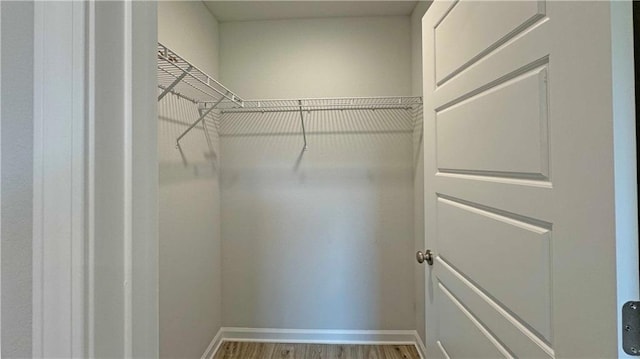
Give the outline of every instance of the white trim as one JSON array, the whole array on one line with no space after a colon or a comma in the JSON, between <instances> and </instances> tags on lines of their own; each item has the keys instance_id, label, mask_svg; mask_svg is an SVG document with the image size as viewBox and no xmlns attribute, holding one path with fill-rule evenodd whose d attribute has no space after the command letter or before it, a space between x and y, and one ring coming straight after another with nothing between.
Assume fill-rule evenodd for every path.
<instances>
[{"instance_id":1,"label":"white trim","mask_svg":"<svg viewBox=\"0 0 640 359\"><path fill-rule=\"evenodd\" d=\"M415 337L415 344L421 359L425 359L427 355L425 354L427 353L425 344L424 343L419 335L419 334L416 330Z\"/></svg>"},{"instance_id":2,"label":"white trim","mask_svg":"<svg viewBox=\"0 0 640 359\"><path fill-rule=\"evenodd\" d=\"M222 344L223 340L223 337L222 328L221 328L214 337L205 351L201 357L201 359L213 359L214 356L217 352Z\"/></svg>"},{"instance_id":3,"label":"white trim","mask_svg":"<svg viewBox=\"0 0 640 359\"><path fill-rule=\"evenodd\" d=\"M74 85L72 95L73 100L71 128L72 139L71 146L72 160L71 186L72 190L71 223L71 309L71 352L73 357L85 357L85 329L84 325L85 321L84 293L85 287L85 217L85 143L86 111L85 94L86 90L85 43L86 8L84 2L73 2L72 9L72 33L73 51L71 55L73 60L73 68L72 72Z\"/></svg>"},{"instance_id":4,"label":"white trim","mask_svg":"<svg viewBox=\"0 0 640 359\"><path fill-rule=\"evenodd\" d=\"M95 358L95 299L94 295L95 285L95 167L95 61L96 52L95 33L95 0L88 0L86 8L86 45L87 51L85 60L86 74L86 129L85 133L86 139L85 181L86 215L85 221L86 229L86 269L85 286L86 315L85 322L86 334L85 338L86 356L90 358Z\"/></svg>"},{"instance_id":5,"label":"white trim","mask_svg":"<svg viewBox=\"0 0 640 359\"><path fill-rule=\"evenodd\" d=\"M2 143L1 138L2 130L1 132L2 114L2 75L2 68L0 65L0 205L2 202L2 169L1 163ZM2 328L2 289L2 246L0 240L0 359L2 355L2 342L1 338ZM1 23L2 13L2 3L0 0L0 38L1 40L2 29ZM2 216L1 205L0 206L0 234L2 229L1 220ZM1 44L0 47L0 59L2 58L1 55Z\"/></svg>"},{"instance_id":6,"label":"white trim","mask_svg":"<svg viewBox=\"0 0 640 359\"><path fill-rule=\"evenodd\" d=\"M44 121L43 115L44 79L45 57L43 48L45 43L45 3L36 3L34 7L34 97L33 107L34 125L33 129L34 133L33 146L34 146L33 161L33 236L32 249L33 253L32 272L32 315L33 319L32 326L32 357L37 358L43 358L43 325L44 317L43 310L44 306L43 299L43 241L44 231L42 222L44 216L42 212L43 202L43 188L44 172L42 168L44 164L44 137L43 133Z\"/></svg>"},{"instance_id":7,"label":"white trim","mask_svg":"<svg viewBox=\"0 0 640 359\"><path fill-rule=\"evenodd\" d=\"M133 278L133 232L132 228L133 204L133 113L132 94L133 90L132 57L132 38L133 34L132 27L132 2L124 2L124 47L123 51L124 65L123 71L124 79L123 97L124 111L123 115L124 123L124 169L123 174L124 192L123 211L124 221L123 248L124 270L124 358L133 358L133 316L132 312L133 302L132 288Z\"/></svg>"},{"instance_id":8,"label":"white trim","mask_svg":"<svg viewBox=\"0 0 640 359\"><path fill-rule=\"evenodd\" d=\"M436 344L439 349L441 353L443 358L446 359L450 359L450 357L448 353L441 342L441 341L438 340L436 343Z\"/></svg>"},{"instance_id":9,"label":"white trim","mask_svg":"<svg viewBox=\"0 0 640 359\"><path fill-rule=\"evenodd\" d=\"M34 96L33 238L32 356L37 358L58 357L84 357L84 220L84 141L85 111L84 50L85 17L84 4L80 2L35 2L34 7Z\"/></svg>"},{"instance_id":10,"label":"white trim","mask_svg":"<svg viewBox=\"0 0 640 359\"><path fill-rule=\"evenodd\" d=\"M618 319L618 328L622 328L624 324L621 315L621 309L625 302L631 300L637 300L640 293L638 273L638 223L636 141L635 101L634 92L640 89L635 89L634 74L633 10L631 2L610 2L611 12L611 49L612 67L613 129L615 197L616 249L617 291L618 306L617 311ZM622 348L622 330L618 330L618 354L620 358L628 357Z\"/></svg>"},{"instance_id":11,"label":"white trim","mask_svg":"<svg viewBox=\"0 0 640 359\"><path fill-rule=\"evenodd\" d=\"M283 343L341 344L391 345L414 345L421 357L425 359L425 348L416 330L343 330L317 329L292 329L258 328L222 327L205 353L218 342L209 359L213 357L223 342L233 342L237 341L250 342Z\"/></svg>"},{"instance_id":12,"label":"white trim","mask_svg":"<svg viewBox=\"0 0 640 359\"><path fill-rule=\"evenodd\" d=\"M155 87L150 86L155 79L153 51L146 51L145 46L155 46L155 4L125 1L105 2L88 2L87 91L89 98L87 105L88 129L87 134L88 232L87 257L89 277L87 281L87 356L128 358L139 357L157 357L158 346L157 311L157 281L156 186L156 169L150 164L151 172L144 166L133 166L140 162L156 163L156 102ZM143 68L134 72L134 67L142 64ZM144 75L147 71L154 76Z\"/></svg>"},{"instance_id":13,"label":"white trim","mask_svg":"<svg viewBox=\"0 0 640 359\"><path fill-rule=\"evenodd\" d=\"M415 330L346 330L302 329L249 328L224 327L221 329L225 341L236 341L240 340L245 341L280 342L284 341L292 343L316 343L339 344L415 344Z\"/></svg>"}]
</instances>

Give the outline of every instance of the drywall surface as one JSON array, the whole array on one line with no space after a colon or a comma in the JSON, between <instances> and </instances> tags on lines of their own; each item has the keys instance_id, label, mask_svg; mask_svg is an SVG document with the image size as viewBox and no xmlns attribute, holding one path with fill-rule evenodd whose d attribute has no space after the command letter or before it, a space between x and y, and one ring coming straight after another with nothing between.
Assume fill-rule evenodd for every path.
<instances>
[{"instance_id":1,"label":"drywall surface","mask_svg":"<svg viewBox=\"0 0 640 359\"><path fill-rule=\"evenodd\" d=\"M156 71L157 11L158 3L142 1L132 3L133 29L132 45L134 49L133 66L133 83L135 87L133 94L133 125L132 133L134 158L133 156L133 222L132 227L133 235L132 254L135 259L133 268L132 309L133 314L132 333L134 338L132 350L133 358L159 358L159 333L158 260L159 230L158 205L159 177L157 135L158 131L156 85L157 78Z\"/></svg>"},{"instance_id":2,"label":"drywall surface","mask_svg":"<svg viewBox=\"0 0 640 359\"><path fill-rule=\"evenodd\" d=\"M2 300L2 331L1 335L2 347L1 357L10 358L31 357L32 351L32 258L33 194L33 115L34 7L33 2L2 2L1 36L2 96L1 116L2 136L1 142L2 186L1 249Z\"/></svg>"},{"instance_id":3,"label":"drywall surface","mask_svg":"<svg viewBox=\"0 0 640 359\"><path fill-rule=\"evenodd\" d=\"M422 69L423 64L422 61L422 18L432 3L431 1L419 1L416 6L411 15L411 79L412 95L417 96L421 96L423 92L422 88L423 84Z\"/></svg>"},{"instance_id":4,"label":"drywall surface","mask_svg":"<svg viewBox=\"0 0 640 359\"><path fill-rule=\"evenodd\" d=\"M95 138L93 158L94 164L93 184L94 192L94 213L96 219L94 227L93 264L95 268L93 279L94 322L93 335L93 350L97 358L109 358L124 357L126 350L125 337L122 333L126 320L125 310L126 306L124 281L127 275L125 271L125 250L124 239L125 217L122 213L125 194L125 174L126 142L125 135L126 121L123 115L117 116L112 114L123 111L125 98L121 93L126 86L123 77L113 74L121 74L124 67L124 57L110 55L123 49L125 9L124 2L106 2L96 2L95 43L95 98L100 100L95 102Z\"/></svg>"},{"instance_id":5,"label":"drywall surface","mask_svg":"<svg viewBox=\"0 0 640 359\"><path fill-rule=\"evenodd\" d=\"M281 98L411 95L410 20L408 16L385 17L333 18L240 22L225 22L220 24L220 55L221 79L227 86L245 98Z\"/></svg>"},{"instance_id":6,"label":"drywall surface","mask_svg":"<svg viewBox=\"0 0 640 359\"><path fill-rule=\"evenodd\" d=\"M219 69L219 26L218 22L202 1L158 1L158 39L161 43L187 59L196 66L213 77L217 77Z\"/></svg>"},{"instance_id":7,"label":"drywall surface","mask_svg":"<svg viewBox=\"0 0 640 359\"><path fill-rule=\"evenodd\" d=\"M416 112L416 122L415 126L413 147L414 175L413 179L414 191L414 252L419 251L425 251L425 241L424 194L424 158L422 109ZM415 295L416 329L423 342L426 342L425 332L426 328L425 323L425 278L426 280L425 264L420 264L414 261Z\"/></svg>"},{"instance_id":8,"label":"drywall surface","mask_svg":"<svg viewBox=\"0 0 640 359\"><path fill-rule=\"evenodd\" d=\"M416 115L416 124L414 132L414 219L415 251L424 251L425 220L424 215L424 164L423 135L423 118L421 109ZM411 16L411 33L412 95L417 96L422 96L423 92L423 83L422 68L423 64L422 41L422 18L431 4L431 1L420 1L416 6ZM425 265L415 262L414 266L415 270L415 292L416 314L416 326L419 336L426 343L425 330Z\"/></svg>"},{"instance_id":9,"label":"drywall surface","mask_svg":"<svg viewBox=\"0 0 640 359\"><path fill-rule=\"evenodd\" d=\"M220 132L222 150L223 309L225 326L306 329L363 329L372 330L415 329L414 294L414 266L412 150L413 118L408 110L325 111L304 113L309 149L302 153L299 112L244 114L223 114Z\"/></svg>"},{"instance_id":10,"label":"drywall surface","mask_svg":"<svg viewBox=\"0 0 640 359\"><path fill-rule=\"evenodd\" d=\"M411 111L400 110L370 111L326 111L305 113L309 150L303 153L299 112L222 115L220 134L222 159L223 321L225 326L306 329L415 329L414 298L413 172L412 153L413 117ZM410 21L408 17L334 18L221 23L221 77L224 83L246 98L283 98L411 95L411 70Z\"/></svg>"},{"instance_id":11,"label":"drywall surface","mask_svg":"<svg viewBox=\"0 0 640 359\"><path fill-rule=\"evenodd\" d=\"M168 94L159 104L159 125L160 191L159 195L160 239L159 255L160 277L160 356L169 358L201 356L221 326L221 271L220 198L217 169L207 153L209 152L201 127L197 127L181 141L186 165L175 147L176 137L187 127L186 123L198 118L197 106ZM209 119L208 128L216 128ZM210 134L215 138L213 129Z\"/></svg>"},{"instance_id":12,"label":"drywall surface","mask_svg":"<svg viewBox=\"0 0 640 359\"><path fill-rule=\"evenodd\" d=\"M201 125L193 129L181 142L184 158L176 148L176 139L199 115L196 105L170 94L160 100L158 109L159 193L160 242L159 247L160 304L160 356L167 358L192 358L201 357L222 324L221 307L221 273L220 196L216 163L217 147L215 124L212 117L206 121L212 138L213 152L209 148ZM158 28L160 41L203 70L213 75L217 74L217 22L201 2L158 2L159 19Z\"/></svg>"}]
</instances>

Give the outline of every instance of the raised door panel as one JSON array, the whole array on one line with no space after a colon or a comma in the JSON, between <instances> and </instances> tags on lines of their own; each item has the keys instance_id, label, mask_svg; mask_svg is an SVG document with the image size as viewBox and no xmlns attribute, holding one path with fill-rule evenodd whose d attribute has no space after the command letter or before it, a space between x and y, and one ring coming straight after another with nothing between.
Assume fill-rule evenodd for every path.
<instances>
[{"instance_id":1,"label":"raised door panel","mask_svg":"<svg viewBox=\"0 0 640 359\"><path fill-rule=\"evenodd\" d=\"M442 257L438 257L436 261L438 265L437 278L460 303L464 303L465 309L497 337L505 348L517 358L553 358L554 353L547 341L542 338L512 313L501 305L493 298L458 271L445 262Z\"/></svg>"},{"instance_id":2,"label":"raised door panel","mask_svg":"<svg viewBox=\"0 0 640 359\"><path fill-rule=\"evenodd\" d=\"M452 4L451 8L436 25L434 30L435 52L435 71L437 84L440 85L501 44L506 42L532 23L544 16L545 3L541 1L506 1L502 2L468 1L459 1Z\"/></svg>"},{"instance_id":3,"label":"raised door panel","mask_svg":"<svg viewBox=\"0 0 640 359\"><path fill-rule=\"evenodd\" d=\"M454 358L506 358L510 357L509 353L474 315L468 311L462 303L450 293L450 292L442 283L438 283L437 298L439 312L438 323L439 329L440 347L445 357Z\"/></svg>"},{"instance_id":4,"label":"raised door panel","mask_svg":"<svg viewBox=\"0 0 640 359\"><path fill-rule=\"evenodd\" d=\"M503 307L543 336L548 341L551 337L551 324L550 297L551 293L550 266L550 246L551 234L550 225L525 218L476 205L438 197L437 212L437 245L440 257L451 266L462 273L479 288L490 295Z\"/></svg>"},{"instance_id":5,"label":"raised door panel","mask_svg":"<svg viewBox=\"0 0 640 359\"><path fill-rule=\"evenodd\" d=\"M436 111L437 166L439 172L476 174L493 176L548 180L549 176L547 113L546 66L541 66L491 89Z\"/></svg>"}]
</instances>

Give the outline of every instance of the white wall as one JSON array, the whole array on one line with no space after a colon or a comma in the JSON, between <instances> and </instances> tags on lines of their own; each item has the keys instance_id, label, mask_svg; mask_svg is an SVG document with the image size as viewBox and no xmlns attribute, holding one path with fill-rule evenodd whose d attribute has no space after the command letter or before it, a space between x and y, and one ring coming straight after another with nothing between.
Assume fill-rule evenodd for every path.
<instances>
[{"instance_id":1,"label":"white wall","mask_svg":"<svg viewBox=\"0 0 640 359\"><path fill-rule=\"evenodd\" d=\"M226 22L220 24L220 53L221 79L230 88L245 98L343 97L362 96L411 95L410 22L408 16L386 17L334 18L241 22Z\"/></svg>"},{"instance_id":2,"label":"white wall","mask_svg":"<svg viewBox=\"0 0 640 359\"><path fill-rule=\"evenodd\" d=\"M135 239L132 244L132 256L136 259L132 271L132 279L135 284L132 289L132 311L133 315L132 332L133 339L132 352L134 358L159 358L159 270L158 266L159 252L159 215L158 207L159 181L157 100L155 87L157 79L156 69L157 59L156 50L158 13L156 2L132 2L133 36L132 40L133 54L133 87L132 114L134 119L132 129L133 151L136 155L132 158L133 170L133 214L132 235Z\"/></svg>"},{"instance_id":3,"label":"white wall","mask_svg":"<svg viewBox=\"0 0 640 359\"><path fill-rule=\"evenodd\" d=\"M430 6L432 1L419 1L411 14L411 77L412 95L417 96L422 96L423 91L422 86L423 86L422 69L423 64L422 61L422 18Z\"/></svg>"},{"instance_id":4,"label":"white wall","mask_svg":"<svg viewBox=\"0 0 640 359\"><path fill-rule=\"evenodd\" d=\"M224 115L221 128L222 160L223 300L224 326L309 329L414 329L413 202L411 139L413 122L410 111L378 111L372 114L368 111L314 112L306 119L309 148L299 159L302 144L297 113L254 115Z\"/></svg>"},{"instance_id":5,"label":"white wall","mask_svg":"<svg viewBox=\"0 0 640 359\"><path fill-rule=\"evenodd\" d=\"M216 77L219 73L219 26L218 22L205 5L200 1L160 1L158 7L158 38L161 43L174 51L211 76Z\"/></svg>"},{"instance_id":6,"label":"white wall","mask_svg":"<svg viewBox=\"0 0 640 359\"><path fill-rule=\"evenodd\" d=\"M159 103L158 144L160 167L160 246L159 250L160 282L160 357L195 358L202 355L222 324L221 305L221 275L220 194L216 169L213 163L204 156L209 151L200 125L181 141L188 162L185 166L175 145L176 138L189 124L198 118L197 106L170 94ZM217 57L218 41L217 22L202 2L188 1L158 3L158 35L161 42L213 77L218 73ZM210 131L215 135L215 127L209 118Z\"/></svg>"},{"instance_id":7,"label":"white wall","mask_svg":"<svg viewBox=\"0 0 640 359\"><path fill-rule=\"evenodd\" d=\"M34 22L34 7L32 2L2 2L1 25L2 107L1 105L2 132L1 149L2 179L1 256L2 294L1 307L3 324L1 333L2 349L0 356L6 358L31 357L32 351L32 243L33 221L33 100Z\"/></svg>"},{"instance_id":8,"label":"white wall","mask_svg":"<svg viewBox=\"0 0 640 359\"><path fill-rule=\"evenodd\" d=\"M422 113L418 112L414 135L414 219L415 251L424 251L425 220L424 215L424 164L423 135L423 128ZM432 2L428 1L420 1L416 6L411 16L411 33L412 95L417 96L422 96L423 92L422 86L423 82L422 73L422 18ZM416 314L416 326L420 337L425 343L425 265L416 263L414 266L415 270L415 292Z\"/></svg>"},{"instance_id":9,"label":"white wall","mask_svg":"<svg viewBox=\"0 0 640 359\"><path fill-rule=\"evenodd\" d=\"M310 149L301 155L302 142L298 112L223 116L220 130L222 157L223 304L224 326L318 329L415 329L414 294L413 180L412 145L413 119L409 111L377 111L313 112L305 115ZM249 98L392 95L408 95L411 91L409 17L293 20L221 23L221 76L227 85Z\"/></svg>"}]
</instances>

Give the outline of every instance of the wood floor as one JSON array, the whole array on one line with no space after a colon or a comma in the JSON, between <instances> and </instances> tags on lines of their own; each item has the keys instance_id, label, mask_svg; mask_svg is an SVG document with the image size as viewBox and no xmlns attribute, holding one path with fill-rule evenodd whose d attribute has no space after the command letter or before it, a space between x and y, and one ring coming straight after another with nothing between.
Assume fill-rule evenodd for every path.
<instances>
[{"instance_id":1,"label":"wood floor","mask_svg":"<svg viewBox=\"0 0 640 359\"><path fill-rule=\"evenodd\" d=\"M214 357L214 359L420 359L419 355L416 349L413 345L362 345L298 344L274 343L239 342L224 342Z\"/></svg>"}]
</instances>

